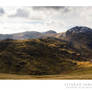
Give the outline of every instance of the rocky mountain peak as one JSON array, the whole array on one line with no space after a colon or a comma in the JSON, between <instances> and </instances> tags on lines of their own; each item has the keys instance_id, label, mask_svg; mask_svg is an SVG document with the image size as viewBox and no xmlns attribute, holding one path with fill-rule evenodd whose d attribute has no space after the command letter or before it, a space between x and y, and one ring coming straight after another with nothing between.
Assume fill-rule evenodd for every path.
<instances>
[{"instance_id":1,"label":"rocky mountain peak","mask_svg":"<svg viewBox=\"0 0 92 92\"><path fill-rule=\"evenodd\" d=\"M88 32L92 32L92 29L84 26L76 26L72 28L66 31L68 32L65 33L81 33L82 32L83 33Z\"/></svg>"}]
</instances>

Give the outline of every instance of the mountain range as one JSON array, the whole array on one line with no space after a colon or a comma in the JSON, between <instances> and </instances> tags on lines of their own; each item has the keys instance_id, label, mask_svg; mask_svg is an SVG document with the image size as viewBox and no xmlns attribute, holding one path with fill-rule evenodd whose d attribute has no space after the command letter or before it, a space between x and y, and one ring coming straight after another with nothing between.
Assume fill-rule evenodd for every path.
<instances>
[{"instance_id":1,"label":"mountain range","mask_svg":"<svg viewBox=\"0 0 92 92\"><path fill-rule=\"evenodd\" d=\"M58 32L51 30L44 32L30 31L23 32L19 33L11 34L0 34L0 40L9 39L17 39L21 40L26 39L31 39L40 38L53 37L61 39L65 39L63 40L68 39L66 40L72 39L70 38L76 35L82 34L87 35L92 34L92 29L84 26L76 26L72 28L71 28L65 32L61 33L63 32L59 33L56 33Z\"/></svg>"},{"instance_id":2,"label":"mountain range","mask_svg":"<svg viewBox=\"0 0 92 92\"><path fill-rule=\"evenodd\" d=\"M54 32L56 31L50 30L46 32L42 32L32 31L28 31L19 33L11 34L0 34L0 40L9 39L17 39L21 40L26 39L30 39L41 38L52 37L56 35L58 33Z\"/></svg>"},{"instance_id":3,"label":"mountain range","mask_svg":"<svg viewBox=\"0 0 92 92\"><path fill-rule=\"evenodd\" d=\"M20 74L37 75L41 75L56 74L60 74L70 72L76 70L77 68L78 67L76 62L80 61L91 61L92 59L92 29L87 27L81 26L76 26L72 28L63 33L56 33L55 31L51 30L50 30L46 32L26 32L14 34L4 34L6 35L0 34L0 73L11 73Z\"/></svg>"}]
</instances>

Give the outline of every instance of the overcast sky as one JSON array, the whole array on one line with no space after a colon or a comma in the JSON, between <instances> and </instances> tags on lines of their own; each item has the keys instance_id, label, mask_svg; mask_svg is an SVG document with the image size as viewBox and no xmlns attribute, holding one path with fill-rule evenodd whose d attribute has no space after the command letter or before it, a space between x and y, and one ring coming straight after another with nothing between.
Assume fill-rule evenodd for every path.
<instances>
[{"instance_id":1,"label":"overcast sky","mask_svg":"<svg viewBox=\"0 0 92 92\"><path fill-rule=\"evenodd\" d=\"M61 6L63 7L56 6L52 7L53 6L45 7L46 6L42 7L38 7L40 6L32 7L28 6L26 7L0 7L0 33L6 34L22 32L27 31L37 31L41 32L50 30L54 30L58 32L63 32L70 28L74 26L86 26L92 28L92 7L65 7Z\"/></svg>"}]
</instances>

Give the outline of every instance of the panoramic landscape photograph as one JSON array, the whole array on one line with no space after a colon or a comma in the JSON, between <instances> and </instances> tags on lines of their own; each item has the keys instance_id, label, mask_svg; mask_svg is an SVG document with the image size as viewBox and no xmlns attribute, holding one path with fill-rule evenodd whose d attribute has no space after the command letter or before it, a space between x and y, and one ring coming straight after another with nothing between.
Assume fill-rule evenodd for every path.
<instances>
[{"instance_id":1,"label":"panoramic landscape photograph","mask_svg":"<svg viewBox=\"0 0 92 92\"><path fill-rule=\"evenodd\" d=\"M47 80L85 80L91 80L92 78L92 7L82 6L30 6L18 6L14 7L14 6L7 7L3 6L5 7L0 7L0 80L5 80L3 79L10 80L12 79L17 80Z\"/></svg>"}]
</instances>

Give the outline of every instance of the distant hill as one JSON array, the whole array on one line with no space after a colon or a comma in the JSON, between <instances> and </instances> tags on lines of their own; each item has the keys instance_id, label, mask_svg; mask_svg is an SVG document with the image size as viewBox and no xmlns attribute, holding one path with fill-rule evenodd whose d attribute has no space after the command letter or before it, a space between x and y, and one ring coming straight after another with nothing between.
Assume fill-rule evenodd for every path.
<instances>
[{"instance_id":1,"label":"distant hill","mask_svg":"<svg viewBox=\"0 0 92 92\"><path fill-rule=\"evenodd\" d=\"M42 33L47 34L49 35L50 34L56 34L56 31L50 30Z\"/></svg>"},{"instance_id":2,"label":"distant hill","mask_svg":"<svg viewBox=\"0 0 92 92\"><path fill-rule=\"evenodd\" d=\"M58 33L54 32L56 31L51 30L44 32L28 31L19 33L11 34L0 34L0 40L11 39L17 39L21 40L26 39L32 39L41 38L52 37L56 35Z\"/></svg>"},{"instance_id":3,"label":"distant hill","mask_svg":"<svg viewBox=\"0 0 92 92\"><path fill-rule=\"evenodd\" d=\"M40 32L32 31L29 32L28 30L27 32L19 33L11 35L11 39L19 39L20 40L27 39L40 38L43 36Z\"/></svg>"}]
</instances>

